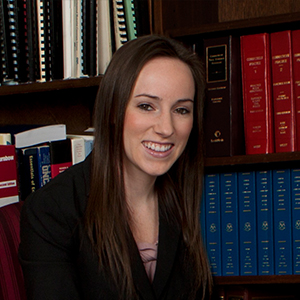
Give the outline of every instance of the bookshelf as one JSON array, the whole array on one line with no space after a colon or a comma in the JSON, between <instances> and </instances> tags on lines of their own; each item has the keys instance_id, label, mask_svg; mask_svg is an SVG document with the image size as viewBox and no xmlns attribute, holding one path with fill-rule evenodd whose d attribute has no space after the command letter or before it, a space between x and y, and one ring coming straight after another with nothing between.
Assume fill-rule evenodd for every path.
<instances>
[{"instance_id":1,"label":"bookshelf","mask_svg":"<svg viewBox=\"0 0 300 300\"><path fill-rule=\"evenodd\" d=\"M277 1L261 0L250 1L244 0L240 1L232 0L217 0L215 1L185 1L185 5L189 6L189 8L183 7L174 0L172 11L169 6L171 1L157 1L153 8L154 20L159 20L154 26L155 33L163 33L180 41L189 46L196 45L196 49L203 49L203 39L231 35L242 35L266 32L273 32L290 29L300 29L300 3L294 0ZM299 292L297 288L300 282L300 275L271 275L269 276L215 276L214 281L215 286L214 288L215 294L213 299L227 299L223 292L232 288L246 289L258 291L267 291L265 296L279 290L285 290L288 295L288 299L299 299ZM300 152L290 152L288 153L280 153L249 155L243 155L228 157L206 157L204 163L205 169L209 171L225 172L244 170L257 170L263 168L275 168L283 166L300 167ZM187 15L187 10L190 10L190 16ZM247 298L233 298L236 299L249 299ZM275 299L267 297L263 299ZM167 10L170 12L165 16ZM195 17L198 12L198 19ZM204 53L197 52L201 55Z\"/></svg>"},{"instance_id":2,"label":"bookshelf","mask_svg":"<svg viewBox=\"0 0 300 300\"><path fill-rule=\"evenodd\" d=\"M201 46L202 40L207 37L224 36L230 34L246 34L266 31L270 32L288 29L300 29L300 5L299 0L216 0L179 1L169 0L148 0L151 14L150 20L153 33L164 34L177 39L188 45L197 43ZM94 101L101 78L101 76L89 78L62 80L40 83L26 83L17 85L0 87L0 98L1 102L0 117L0 123L5 124L33 123L40 124L65 123L69 132L79 133L91 125L91 119ZM213 168L222 170L247 167L257 167L264 164L273 165L285 163L293 164L300 161L300 152L280 153L259 155L209 158L205 158L205 168L209 169ZM271 286L279 285L294 292L295 298L299 293L296 289L300 282L300 275L283 275L279 276L241 276L215 277L215 288L231 286L243 286L256 285L262 287L266 285ZM256 2L250 10L249 3Z\"/></svg>"}]
</instances>

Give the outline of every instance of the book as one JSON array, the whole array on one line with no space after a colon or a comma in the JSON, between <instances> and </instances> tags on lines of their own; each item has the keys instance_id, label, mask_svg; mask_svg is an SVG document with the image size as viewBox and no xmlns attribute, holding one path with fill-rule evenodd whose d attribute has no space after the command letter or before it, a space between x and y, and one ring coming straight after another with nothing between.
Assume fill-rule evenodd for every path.
<instances>
[{"instance_id":1,"label":"book","mask_svg":"<svg viewBox=\"0 0 300 300\"><path fill-rule=\"evenodd\" d=\"M49 141L50 153L51 177L52 178L53 178L64 171L71 166L72 166L72 156L71 145L71 141L70 139L66 139L64 140L58 140L50 142Z\"/></svg>"},{"instance_id":2,"label":"book","mask_svg":"<svg viewBox=\"0 0 300 300\"><path fill-rule=\"evenodd\" d=\"M274 257L275 275L291 275L292 273L292 228L291 217L292 213L291 208L291 178L290 169L277 169L273 171L273 190L274 212Z\"/></svg>"},{"instance_id":3,"label":"book","mask_svg":"<svg viewBox=\"0 0 300 300\"><path fill-rule=\"evenodd\" d=\"M112 46L111 18L110 17L110 5L109 1L98 1L97 20L97 25L98 23L97 30L97 74L104 74L105 71L108 65L111 60L113 51Z\"/></svg>"},{"instance_id":4,"label":"book","mask_svg":"<svg viewBox=\"0 0 300 300\"><path fill-rule=\"evenodd\" d=\"M9 133L0 133L0 145L11 145L12 143L11 134Z\"/></svg>"},{"instance_id":5,"label":"book","mask_svg":"<svg viewBox=\"0 0 300 300\"><path fill-rule=\"evenodd\" d=\"M6 1L1 1L0 4L0 40L1 38L0 47L1 69L1 81L0 83L2 83L6 80L8 80L13 77L12 73L13 69L12 60L9 54L9 50L11 46L10 43L9 21L8 9L7 6Z\"/></svg>"},{"instance_id":6,"label":"book","mask_svg":"<svg viewBox=\"0 0 300 300\"><path fill-rule=\"evenodd\" d=\"M151 25L150 19L150 15L149 11L152 9L148 7L150 6L150 5L147 0L132 0L134 6L135 12L136 33L138 37L141 36L150 34L150 23Z\"/></svg>"},{"instance_id":7,"label":"book","mask_svg":"<svg viewBox=\"0 0 300 300\"><path fill-rule=\"evenodd\" d=\"M40 76L41 77L36 80L40 82L44 82L47 80L46 77L46 51L47 51L46 47L48 46L47 42L47 35L48 37L46 30L47 30L46 25L47 20L46 11L46 7L44 7L44 0L36 0L37 18L37 22L38 42L38 46L39 64Z\"/></svg>"},{"instance_id":8,"label":"book","mask_svg":"<svg viewBox=\"0 0 300 300\"><path fill-rule=\"evenodd\" d=\"M8 46L8 56L9 66L8 70L10 71L8 80L10 80L10 83L18 83L19 79L18 77L19 65L19 58L18 53L19 47L18 40L19 34L18 30L17 3L15 0L4 0L4 12L7 17L7 26L8 34L7 38Z\"/></svg>"},{"instance_id":9,"label":"book","mask_svg":"<svg viewBox=\"0 0 300 300\"><path fill-rule=\"evenodd\" d=\"M271 71L269 33L261 33L259 34L245 35L241 37L241 52L242 74L243 101L244 107L245 146L246 148L246 154L255 154L274 153L274 147L273 113L272 100Z\"/></svg>"},{"instance_id":10,"label":"book","mask_svg":"<svg viewBox=\"0 0 300 300\"><path fill-rule=\"evenodd\" d=\"M128 37L126 23L126 19L124 7L124 0L113 0L113 14L115 43L116 50L119 48L128 41Z\"/></svg>"},{"instance_id":11,"label":"book","mask_svg":"<svg viewBox=\"0 0 300 300\"><path fill-rule=\"evenodd\" d=\"M300 30L292 30L292 44L293 66L293 85L294 91L295 111L296 133L297 149L299 152L300 148L300 95Z\"/></svg>"},{"instance_id":12,"label":"book","mask_svg":"<svg viewBox=\"0 0 300 300\"><path fill-rule=\"evenodd\" d=\"M27 24L26 22L27 30L27 34L28 56L28 61L30 62L28 72L28 81L33 82L40 78L40 67L39 52L38 29L38 21L37 16L36 1L26 1L26 8Z\"/></svg>"},{"instance_id":13,"label":"book","mask_svg":"<svg viewBox=\"0 0 300 300\"><path fill-rule=\"evenodd\" d=\"M240 275L257 275L257 237L256 214L256 192L255 171L250 171L244 172L240 171L238 174L238 197L239 219L239 238L240 270Z\"/></svg>"},{"instance_id":14,"label":"book","mask_svg":"<svg viewBox=\"0 0 300 300\"><path fill-rule=\"evenodd\" d=\"M124 0L124 9L126 24L127 32L128 36L128 40L131 40L136 38L137 36L136 24L135 5L133 0Z\"/></svg>"},{"instance_id":15,"label":"book","mask_svg":"<svg viewBox=\"0 0 300 300\"><path fill-rule=\"evenodd\" d=\"M274 121L275 152L292 152L297 150L296 135L296 120L293 78L293 66L292 43L291 30L286 30L284 31L274 32L270 34L270 41L272 61L272 85Z\"/></svg>"},{"instance_id":16,"label":"book","mask_svg":"<svg viewBox=\"0 0 300 300\"><path fill-rule=\"evenodd\" d=\"M206 151L205 155L208 157L227 156L232 156L244 153L243 106L241 94L241 84L240 80L241 76L240 61L240 48L239 37L229 36L204 40L206 72L206 77L207 91L206 95L204 119L205 135L205 147Z\"/></svg>"},{"instance_id":17,"label":"book","mask_svg":"<svg viewBox=\"0 0 300 300\"><path fill-rule=\"evenodd\" d=\"M300 170L295 168L291 169L291 194L292 192L291 198L292 204L291 202L292 216L292 242L293 264L293 274L300 274Z\"/></svg>"},{"instance_id":18,"label":"book","mask_svg":"<svg viewBox=\"0 0 300 300\"><path fill-rule=\"evenodd\" d=\"M84 152L86 158L91 152L93 148L94 140L94 136L89 134L67 134L67 138L79 138L83 139L84 143Z\"/></svg>"},{"instance_id":19,"label":"book","mask_svg":"<svg viewBox=\"0 0 300 300\"><path fill-rule=\"evenodd\" d=\"M63 57L63 36L62 13L62 0L50 0L49 5L49 12L50 24L51 30L50 28L51 52L51 63L52 79L63 79L63 66L64 62Z\"/></svg>"},{"instance_id":20,"label":"book","mask_svg":"<svg viewBox=\"0 0 300 300\"><path fill-rule=\"evenodd\" d=\"M69 137L69 138L71 141L71 145L72 161L72 165L82 162L85 158L86 157L85 152L85 142L83 138L81 137Z\"/></svg>"},{"instance_id":21,"label":"book","mask_svg":"<svg viewBox=\"0 0 300 300\"><path fill-rule=\"evenodd\" d=\"M238 178L236 172L232 172L228 173L220 173L220 194L221 210L222 214L221 219L221 229L222 268L223 276L237 276L240 274L239 251L239 231L238 208Z\"/></svg>"},{"instance_id":22,"label":"book","mask_svg":"<svg viewBox=\"0 0 300 300\"><path fill-rule=\"evenodd\" d=\"M211 272L213 276L222 276L222 264L221 237L221 215L220 192L220 175L217 173L209 173L205 174L204 183L204 193L205 209L206 231L205 235L206 239L206 248L210 263Z\"/></svg>"},{"instance_id":23,"label":"book","mask_svg":"<svg viewBox=\"0 0 300 300\"><path fill-rule=\"evenodd\" d=\"M45 143L50 141L61 140L66 139L66 125L64 124L57 124L53 125L48 125L35 128L27 130L14 134L16 148L24 148L39 144Z\"/></svg>"},{"instance_id":24,"label":"book","mask_svg":"<svg viewBox=\"0 0 300 300\"><path fill-rule=\"evenodd\" d=\"M258 267L258 275L274 275L274 240L273 211L272 172L271 170L256 170L256 193L257 215L257 245Z\"/></svg>"},{"instance_id":25,"label":"book","mask_svg":"<svg viewBox=\"0 0 300 300\"><path fill-rule=\"evenodd\" d=\"M0 145L0 206L2 206L17 202L19 201L18 179L17 170L16 154L14 145Z\"/></svg>"},{"instance_id":26,"label":"book","mask_svg":"<svg viewBox=\"0 0 300 300\"><path fill-rule=\"evenodd\" d=\"M74 77L74 59L75 61L74 54L74 49L73 45L74 41L73 22L74 24L72 13L74 11L73 6L75 2L76 1L62 1L62 15L63 37L63 73L64 79L70 78Z\"/></svg>"},{"instance_id":27,"label":"book","mask_svg":"<svg viewBox=\"0 0 300 300\"><path fill-rule=\"evenodd\" d=\"M22 163L19 169L20 173L21 199L25 200L27 196L34 192L38 189L42 187L51 180L50 152L49 145L41 145L22 149Z\"/></svg>"}]
</instances>

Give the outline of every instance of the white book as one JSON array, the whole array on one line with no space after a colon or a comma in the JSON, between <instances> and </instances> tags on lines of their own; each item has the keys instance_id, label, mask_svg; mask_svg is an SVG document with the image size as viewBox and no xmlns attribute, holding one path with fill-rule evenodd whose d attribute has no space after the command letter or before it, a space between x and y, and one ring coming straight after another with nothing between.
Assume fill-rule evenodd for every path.
<instances>
[{"instance_id":1,"label":"white book","mask_svg":"<svg viewBox=\"0 0 300 300\"><path fill-rule=\"evenodd\" d=\"M75 135L77 134L71 135L73 134L67 134L67 138L82 138L84 140L85 150L85 157L87 157L91 152L93 148L94 140L94 136L89 134Z\"/></svg>"},{"instance_id":2,"label":"white book","mask_svg":"<svg viewBox=\"0 0 300 300\"><path fill-rule=\"evenodd\" d=\"M102 0L98 1L97 10L97 74L104 74L107 67L112 57L112 48L111 31L110 8L109 0Z\"/></svg>"},{"instance_id":3,"label":"white book","mask_svg":"<svg viewBox=\"0 0 300 300\"><path fill-rule=\"evenodd\" d=\"M70 138L71 142L72 160L72 163L73 165L81 162L85 159L85 142L83 138L81 137L72 137Z\"/></svg>"},{"instance_id":4,"label":"white book","mask_svg":"<svg viewBox=\"0 0 300 300\"><path fill-rule=\"evenodd\" d=\"M73 20L72 16L73 12L74 1L69 0L65 0L63 1L62 2L62 13L63 35L63 55L64 67L63 65L64 73L64 79L72 78L73 77L74 67L74 55L73 36L72 32L73 24Z\"/></svg>"},{"instance_id":5,"label":"white book","mask_svg":"<svg viewBox=\"0 0 300 300\"><path fill-rule=\"evenodd\" d=\"M56 125L51 125L43 126L28 130L18 133L14 135L15 139L15 147L17 148L21 148L30 147L36 145L53 141L62 140L66 139L66 125L64 124L54 124Z\"/></svg>"}]
</instances>

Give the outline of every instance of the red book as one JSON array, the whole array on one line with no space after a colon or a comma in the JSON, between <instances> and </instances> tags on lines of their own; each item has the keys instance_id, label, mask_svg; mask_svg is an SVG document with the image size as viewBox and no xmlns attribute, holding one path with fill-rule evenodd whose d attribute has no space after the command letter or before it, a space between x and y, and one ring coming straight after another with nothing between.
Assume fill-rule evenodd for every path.
<instances>
[{"instance_id":1,"label":"red book","mask_svg":"<svg viewBox=\"0 0 300 300\"><path fill-rule=\"evenodd\" d=\"M241 36L241 52L242 74L243 97L244 111L244 120L245 136L246 154L255 154L274 153L273 122L272 93L271 79L270 56L269 34L265 33Z\"/></svg>"},{"instance_id":2,"label":"red book","mask_svg":"<svg viewBox=\"0 0 300 300\"><path fill-rule=\"evenodd\" d=\"M16 154L14 145L0 145L0 206L2 206L19 201L18 182L17 171Z\"/></svg>"},{"instance_id":3,"label":"red book","mask_svg":"<svg viewBox=\"0 0 300 300\"><path fill-rule=\"evenodd\" d=\"M292 32L292 44L293 66L293 84L294 90L295 110L296 136L297 150L300 151L300 30L295 30L293 31Z\"/></svg>"},{"instance_id":4,"label":"red book","mask_svg":"<svg viewBox=\"0 0 300 300\"><path fill-rule=\"evenodd\" d=\"M270 34L270 39L272 62L272 75L273 97L274 123L275 152L292 152L297 150L296 141L295 103L294 99L292 53L292 47L291 30L287 30L285 31L275 32Z\"/></svg>"}]
</instances>

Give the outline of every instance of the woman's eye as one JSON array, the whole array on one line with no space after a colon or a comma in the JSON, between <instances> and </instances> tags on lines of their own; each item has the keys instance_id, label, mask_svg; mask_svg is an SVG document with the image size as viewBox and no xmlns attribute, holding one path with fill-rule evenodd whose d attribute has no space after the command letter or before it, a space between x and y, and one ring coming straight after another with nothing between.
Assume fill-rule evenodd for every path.
<instances>
[{"instance_id":1,"label":"woman's eye","mask_svg":"<svg viewBox=\"0 0 300 300\"><path fill-rule=\"evenodd\" d=\"M175 112L182 115L187 114L191 112L187 109L185 108L178 108L174 111L177 111Z\"/></svg>"},{"instance_id":2,"label":"woman's eye","mask_svg":"<svg viewBox=\"0 0 300 300\"><path fill-rule=\"evenodd\" d=\"M146 111L150 111L154 109L151 107L151 105L143 103L143 104L138 105L139 108Z\"/></svg>"}]
</instances>

